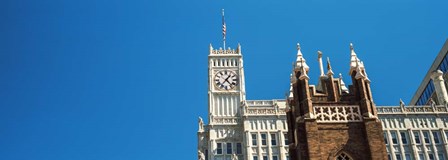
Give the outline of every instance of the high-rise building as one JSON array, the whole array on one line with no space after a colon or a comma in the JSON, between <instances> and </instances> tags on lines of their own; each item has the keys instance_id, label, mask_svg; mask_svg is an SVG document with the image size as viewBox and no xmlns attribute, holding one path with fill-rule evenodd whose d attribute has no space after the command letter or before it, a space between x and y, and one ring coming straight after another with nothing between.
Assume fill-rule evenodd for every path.
<instances>
[{"instance_id":1,"label":"high-rise building","mask_svg":"<svg viewBox=\"0 0 448 160\"><path fill-rule=\"evenodd\" d=\"M433 62L423 80L417 90L415 94L412 98L410 104L413 105L425 105L431 103L432 101L436 103L437 104L443 104L445 103L443 102L448 100L446 96L447 95L442 95L442 93L436 93L436 90L435 85L437 85L432 77L434 71L439 70L443 73L443 79L448 79L448 38L447 40ZM446 80L444 86L447 87Z\"/></svg>"}]
</instances>

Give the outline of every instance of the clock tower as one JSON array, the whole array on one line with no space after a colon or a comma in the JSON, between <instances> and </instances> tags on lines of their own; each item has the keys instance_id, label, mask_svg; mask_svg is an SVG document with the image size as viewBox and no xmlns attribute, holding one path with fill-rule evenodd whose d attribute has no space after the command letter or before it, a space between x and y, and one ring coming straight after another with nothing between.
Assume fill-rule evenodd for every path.
<instances>
[{"instance_id":1,"label":"clock tower","mask_svg":"<svg viewBox=\"0 0 448 160\"><path fill-rule=\"evenodd\" d=\"M243 62L240 43L235 50L230 48L226 49L214 49L210 43L208 61L208 125L204 125L201 118L199 120L198 143L198 155L200 160L201 158L211 160L218 159L227 160L225 159L243 158L243 133L241 115L242 110L240 108L241 102L245 100L245 95Z\"/></svg>"}]
</instances>

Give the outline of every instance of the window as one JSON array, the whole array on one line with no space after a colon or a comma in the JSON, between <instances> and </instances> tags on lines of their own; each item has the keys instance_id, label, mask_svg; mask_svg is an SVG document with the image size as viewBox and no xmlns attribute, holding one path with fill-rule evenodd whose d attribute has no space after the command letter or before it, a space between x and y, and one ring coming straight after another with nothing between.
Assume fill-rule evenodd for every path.
<instances>
[{"instance_id":1,"label":"window","mask_svg":"<svg viewBox=\"0 0 448 160\"><path fill-rule=\"evenodd\" d=\"M396 160L402 160L401 157L402 156L398 153L396 153Z\"/></svg>"},{"instance_id":2,"label":"window","mask_svg":"<svg viewBox=\"0 0 448 160\"><path fill-rule=\"evenodd\" d=\"M217 154L222 154L222 143L217 143Z\"/></svg>"},{"instance_id":3,"label":"window","mask_svg":"<svg viewBox=\"0 0 448 160\"><path fill-rule=\"evenodd\" d=\"M407 133L405 132L400 132L401 140L403 144L407 144Z\"/></svg>"},{"instance_id":4,"label":"window","mask_svg":"<svg viewBox=\"0 0 448 160\"><path fill-rule=\"evenodd\" d=\"M263 160L268 160L268 157L267 156L263 156Z\"/></svg>"},{"instance_id":5,"label":"window","mask_svg":"<svg viewBox=\"0 0 448 160\"><path fill-rule=\"evenodd\" d=\"M394 144L398 144L397 135L395 131L393 131L391 132L392 142Z\"/></svg>"},{"instance_id":6,"label":"window","mask_svg":"<svg viewBox=\"0 0 448 160\"><path fill-rule=\"evenodd\" d=\"M411 160L411 158L410 154L405 154L405 160Z\"/></svg>"},{"instance_id":7,"label":"window","mask_svg":"<svg viewBox=\"0 0 448 160\"><path fill-rule=\"evenodd\" d=\"M336 158L336 160L354 160L346 154L344 153L340 153Z\"/></svg>"},{"instance_id":8,"label":"window","mask_svg":"<svg viewBox=\"0 0 448 160\"><path fill-rule=\"evenodd\" d=\"M428 131L424 131L423 134L425 143L428 144L430 144L429 132Z\"/></svg>"},{"instance_id":9,"label":"window","mask_svg":"<svg viewBox=\"0 0 448 160\"><path fill-rule=\"evenodd\" d=\"M437 131L433 131L432 134L433 134L434 142L434 143L439 144L440 143L439 136L438 132Z\"/></svg>"},{"instance_id":10,"label":"window","mask_svg":"<svg viewBox=\"0 0 448 160\"><path fill-rule=\"evenodd\" d=\"M253 160L258 160L258 157L257 156L253 156Z\"/></svg>"},{"instance_id":11,"label":"window","mask_svg":"<svg viewBox=\"0 0 448 160\"><path fill-rule=\"evenodd\" d=\"M391 156L390 155L389 153L388 155L388 160L392 160Z\"/></svg>"},{"instance_id":12,"label":"window","mask_svg":"<svg viewBox=\"0 0 448 160\"><path fill-rule=\"evenodd\" d=\"M428 154L430 160L434 160L434 155L432 154Z\"/></svg>"},{"instance_id":13,"label":"window","mask_svg":"<svg viewBox=\"0 0 448 160\"><path fill-rule=\"evenodd\" d=\"M287 134L284 134L284 143L285 145L289 145L288 136Z\"/></svg>"},{"instance_id":14,"label":"window","mask_svg":"<svg viewBox=\"0 0 448 160\"><path fill-rule=\"evenodd\" d=\"M278 156L274 156L273 155L272 160L278 160Z\"/></svg>"},{"instance_id":15,"label":"window","mask_svg":"<svg viewBox=\"0 0 448 160\"><path fill-rule=\"evenodd\" d=\"M384 141L386 145L388 144L387 133L385 131L383 134L384 137Z\"/></svg>"},{"instance_id":16,"label":"window","mask_svg":"<svg viewBox=\"0 0 448 160\"><path fill-rule=\"evenodd\" d=\"M289 155L287 155L286 158L286 160L289 160Z\"/></svg>"},{"instance_id":17,"label":"window","mask_svg":"<svg viewBox=\"0 0 448 160\"><path fill-rule=\"evenodd\" d=\"M261 134L262 145L266 145L266 137L267 139L266 134L262 133L264 134Z\"/></svg>"},{"instance_id":18,"label":"window","mask_svg":"<svg viewBox=\"0 0 448 160\"><path fill-rule=\"evenodd\" d=\"M419 154L419 160L425 160L425 159L423 154Z\"/></svg>"},{"instance_id":19,"label":"window","mask_svg":"<svg viewBox=\"0 0 448 160\"><path fill-rule=\"evenodd\" d=\"M413 132L414 134L415 143L418 144L422 143L420 141L420 136L418 132Z\"/></svg>"},{"instance_id":20,"label":"window","mask_svg":"<svg viewBox=\"0 0 448 160\"><path fill-rule=\"evenodd\" d=\"M232 154L232 143L227 143L226 150L227 148L227 152L225 153L229 154Z\"/></svg>"},{"instance_id":21,"label":"window","mask_svg":"<svg viewBox=\"0 0 448 160\"><path fill-rule=\"evenodd\" d=\"M241 143L237 143L236 146L236 154L242 154L242 147Z\"/></svg>"},{"instance_id":22,"label":"window","mask_svg":"<svg viewBox=\"0 0 448 160\"><path fill-rule=\"evenodd\" d=\"M271 145L273 146L277 145L276 140L276 134L271 134Z\"/></svg>"},{"instance_id":23,"label":"window","mask_svg":"<svg viewBox=\"0 0 448 160\"><path fill-rule=\"evenodd\" d=\"M440 160L445 159L444 156L444 154L443 153L439 153L438 156L438 157Z\"/></svg>"},{"instance_id":24,"label":"window","mask_svg":"<svg viewBox=\"0 0 448 160\"><path fill-rule=\"evenodd\" d=\"M252 144L253 146L257 146L257 135L256 134L252 134Z\"/></svg>"}]
</instances>

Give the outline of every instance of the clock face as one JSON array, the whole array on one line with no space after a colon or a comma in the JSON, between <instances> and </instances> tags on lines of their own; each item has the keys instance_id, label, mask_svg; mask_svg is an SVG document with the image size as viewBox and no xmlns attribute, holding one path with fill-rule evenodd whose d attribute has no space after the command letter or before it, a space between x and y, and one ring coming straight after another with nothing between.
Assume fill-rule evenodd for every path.
<instances>
[{"instance_id":1,"label":"clock face","mask_svg":"<svg viewBox=\"0 0 448 160\"><path fill-rule=\"evenodd\" d=\"M226 90L228 90L232 89L237 85L238 81L238 77L235 72L227 70L223 70L225 71L220 71L216 74L215 79L215 84L218 88Z\"/></svg>"}]
</instances>

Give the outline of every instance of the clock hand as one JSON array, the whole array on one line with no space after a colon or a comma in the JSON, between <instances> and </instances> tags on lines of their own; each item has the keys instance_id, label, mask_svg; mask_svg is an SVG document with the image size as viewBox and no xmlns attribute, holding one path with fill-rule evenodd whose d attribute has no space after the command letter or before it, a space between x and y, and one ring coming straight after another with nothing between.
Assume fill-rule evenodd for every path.
<instances>
[{"instance_id":1,"label":"clock hand","mask_svg":"<svg viewBox=\"0 0 448 160\"><path fill-rule=\"evenodd\" d=\"M229 75L224 81L225 82L229 82L227 83L232 84L227 80L232 76Z\"/></svg>"}]
</instances>

